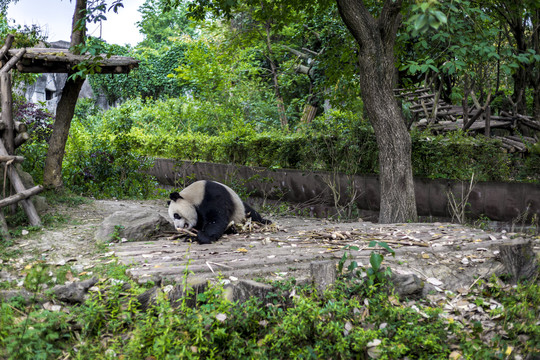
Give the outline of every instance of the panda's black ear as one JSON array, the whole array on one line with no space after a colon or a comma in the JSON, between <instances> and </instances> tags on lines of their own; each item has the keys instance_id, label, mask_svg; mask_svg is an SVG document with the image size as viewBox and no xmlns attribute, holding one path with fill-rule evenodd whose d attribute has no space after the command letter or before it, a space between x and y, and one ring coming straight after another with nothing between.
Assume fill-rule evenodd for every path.
<instances>
[{"instance_id":1,"label":"panda's black ear","mask_svg":"<svg viewBox=\"0 0 540 360\"><path fill-rule=\"evenodd\" d=\"M173 201L175 201L182 198L178 192L174 192L170 194L170 199Z\"/></svg>"},{"instance_id":2,"label":"panda's black ear","mask_svg":"<svg viewBox=\"0 0 540 360\"><path fill-rule=\"evenodd\" d=\"M169 199L167 202L167 205L170 205L171 201Z\"/></svg>"}]
</instances>

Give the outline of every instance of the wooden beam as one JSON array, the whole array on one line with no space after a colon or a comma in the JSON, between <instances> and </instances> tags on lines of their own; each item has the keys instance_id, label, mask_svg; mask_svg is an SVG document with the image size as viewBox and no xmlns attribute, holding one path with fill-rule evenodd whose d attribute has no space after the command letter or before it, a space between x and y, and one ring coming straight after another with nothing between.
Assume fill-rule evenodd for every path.
<instances>
[{"instance_id":1,"label":"wooden beam","mask_svg":"<svg viewBox=\"0 0 540 360\"><path fill-rule=\"evenodd\" d=\"M0 70L0 74L6 73L13 68L13 67L23 56L26 52L25 48L18 50L18 52L5 64L4 64Z\"/></svg>"},{"instance_id":2,"label":"wooden beam","mask_svg":"<svg viewBox=\"0 0 540 360\"><path fill-rule=\"evenodd\" d=\"M14 139L14 147L17 148L23 144L30 139L30 135L26 132L21 132L23 133L19 133Z\"/></svg>"},{"instance_id":3,"label":"wooden beam","mask_svg":"<svg viewBox=\"0 0 540 360\"><path fill-rule=\"evenodd\" d=\"M28 128L28 127L25 123L18 121L14 121L14 127L16 132L20 133L27 132Z\"/></svg>"},{"instance_id":4,"label":"wooden beam","mask_svg":"<svg viewBox=\"0 0 540 360\"><path fill-rule=\"evenodd\" d=\"M34 206L32 202L26 199L22 199L20 203L28 217L29 221L32 226L41 226L41 221ZM26 190L14 166L9 166L7 169L7 174L10 180L11 184L17 193L22 192ZM0 141L0 155L9 155L2 141Z\"/></svg>"},{"instance_id":5,"label":"wooden beam","mask_svg":"<svg viewBox=\"0 0 540 360\"><path fill-rule=\"evenodd\" d=\"M486 137L490 137L491 125L491 107L489 106L487 106L485 113L485 133L484 133Z\"/></svg>"},{"instance_id":6,"label":"wooden beam","mask_svg":"<svg viewBox=\"0 0 540 360\"><path fill-rule=\"evenodd\" d=\"M9 205L14 204L24 199L26 199L43 191L43 186L39 185L32 188L23 191L16 194L0 200L0 208L2 208Z\"/></svg>"},{"instance_id":7,"label":"wooden beam","mask_svg":"<svg viewBox=\"0 0 540 360\"><path fill-rule=\"evenodd\" d=\"M16 163L20 163L24 161L24 157L20 156L16 156L10 155L6 156L4 155L0 155L0 162L5 162L12 161Z\"/></svg>"},{"instance_id":8,"label":"wooden beam","mask_svg":"<svg viewBox=\"0 0 540 360\"><path fill-rule=\"evenodd\" d=\"M77 55L70 53L67 49L44 48L27 48L27 51L17 64L18 71L25 73L66 73L71 71L76 65L86 61L91 61L95 57L88 55ZM102 59L96 60L101 69L99 73L117 74L124 73L128 73L133 69L139 66L140 61L130 57L100 55ZM12 49L5 55L9 58L15 56L17 49Z\"/></svg>"},{"instance_id":9,"label":"wooden beam","mask_svg":"<svg viewBox=\"0 0 540 360\"><path fill-rule=\"evenodd\" d=\"M3 58L4 56L8 51L11 47L14 40L14 35L12 34L8 34L5 40L5 44L4 45L0 50L0 58Z\"/></svg>"},{"instance_id":10,"label":"wooden beam","mask_svg":"<svg viewBox=\"0 0 540 360\"><path fill-rule=\"evenodd\" d=\"M7 224L2 209L0 209L0 235L4 241L9 241L11 238Z\"/></svg>"}]
</instances>

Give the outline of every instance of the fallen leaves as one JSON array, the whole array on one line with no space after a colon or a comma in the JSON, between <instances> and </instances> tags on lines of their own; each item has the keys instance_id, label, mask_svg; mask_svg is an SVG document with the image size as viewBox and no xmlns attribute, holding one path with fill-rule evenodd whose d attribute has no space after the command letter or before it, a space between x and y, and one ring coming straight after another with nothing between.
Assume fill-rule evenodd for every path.
<instances>
[{"instance_id":1,"label":"fallen leaves","mask_svg":"<svg viewBox=\"0 0 540 360\"><path fill-rule=\"evenodd\" d=\"M358 230L360 229L344 230L339 230L328 228L327 229L321 230L300 231L298 234L303 238L313 241L329 241L333 244L345 246L352 242L359 242L357 241L367 242L376 241L381 242L385 242L394 246L415 246L428 247L429 244L414 237L403 234L397 239L390 233L369 233Z\"/></svg>"}]
</instances>

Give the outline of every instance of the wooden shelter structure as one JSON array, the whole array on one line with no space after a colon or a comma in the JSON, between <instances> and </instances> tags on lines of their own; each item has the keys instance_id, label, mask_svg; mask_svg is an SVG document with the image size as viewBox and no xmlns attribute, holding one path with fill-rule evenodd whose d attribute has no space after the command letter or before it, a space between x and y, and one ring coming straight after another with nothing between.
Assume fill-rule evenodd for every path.
<instances>
[{"instance_id":1,"label":"wooden shelter structure","mask_svg":"<svg viewBox=\"0 0 540 360\"><path fill-rule=\"evenodd\" d=\"M41 185L26 189L16 169L12 164L24 161L23 157L15 155L15 149L29 139L26 125L14 121L12 106L12 90L11 73L12 69L25 73L68 73L75 70L76 65L86 62L98 61L100 73L115 74L129 73L133 69L138 67L139 61L131 57L113 56L108 57L103 55L98 58L90 55L75 55L65 49L43 48L31 48L11 49L15 37L10 34L5 40L5 44L0 50L0 100L2 108L0 122L0 161L4 166L3 194L5 194L6 186L8 177L14 194L0 200L0 234L5 238L10 238L3 212L4 207L13 204L19 203L25 212L31 225L40 227L41 221L33 204L29 199L33 195L37 194L44 190Z\"/></svg>"},{"instance_id":2,"label":"wooden shelter structure","mask_svg":"<svg viewBox=\"0 0 540 360\"><path fill-rule=\"evenodd\" d=\"M502 148L509 152L527 152L526 143L533 144L539 140L534 137L514 134L514 130L519 127L531 129L531 134L540 130L540 124L531 117L503 112L496 116L492 114L490 104L493 99L490 95L483 106L471 91L470 95L474 103L470 108L465 100L461 106L448 104L441 99L438 92L434 92L428 87L413 89L395 89L394 94L401 101L408 104L412 115L407 127L427 128L436 133L451 131L460 129L483 133L486 137L491 137L492 129L507 129L511 135L497 136L493 137L501 141Z\"/></svg>"}]
</instances>

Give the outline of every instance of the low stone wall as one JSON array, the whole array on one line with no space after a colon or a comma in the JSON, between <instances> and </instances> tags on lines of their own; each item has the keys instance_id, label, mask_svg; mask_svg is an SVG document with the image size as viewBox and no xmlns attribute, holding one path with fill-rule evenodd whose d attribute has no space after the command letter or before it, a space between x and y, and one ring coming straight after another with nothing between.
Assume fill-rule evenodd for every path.
<instances>
[{"instance_id":1,"label":"low stone wall","mask_svg":"<svg viewBox=\"0 0 540 360\"><path fill-rule=\"evenodd\" d=\"M263 168L199 162L195 163L168 159L157 159L151 172L161 184L181 188L186 180L209 179L231 184L238 183L244 185L247 191L255 196L270 200L280 200L300 204L311 216L327 216L335 213L335 201L341 206L349 203L353 193L358 208L362 210L361 216L373 216L379 210L380 194L377 175L349 175L315 171L311 172L287 169L272 170ZM485 216L498 221L511 221L526 214L529 219L533 216L540 219L540 186L535 184L494 182L480 182L475 184L468 198L468 217L474 218ZM468 192L469 182L415 178L415 191L418 212L419 216L450 217L448 193L452 192L455 198L459 199Z\"/></svg>"}]
</instances>

